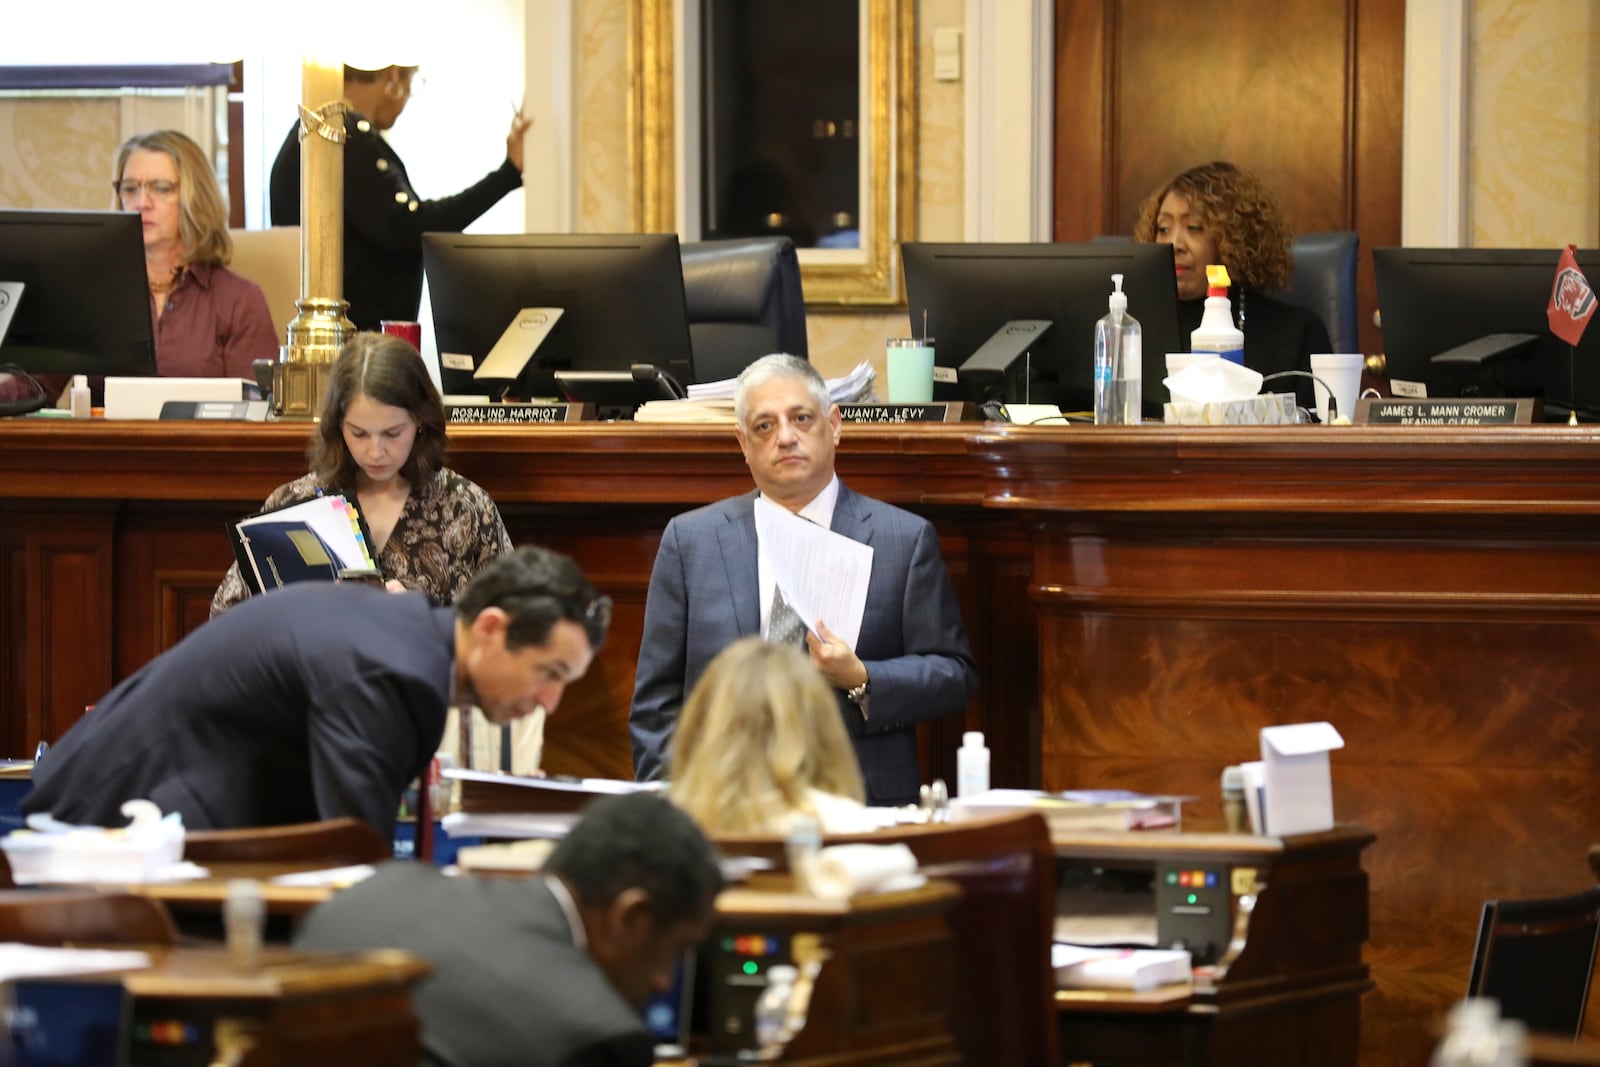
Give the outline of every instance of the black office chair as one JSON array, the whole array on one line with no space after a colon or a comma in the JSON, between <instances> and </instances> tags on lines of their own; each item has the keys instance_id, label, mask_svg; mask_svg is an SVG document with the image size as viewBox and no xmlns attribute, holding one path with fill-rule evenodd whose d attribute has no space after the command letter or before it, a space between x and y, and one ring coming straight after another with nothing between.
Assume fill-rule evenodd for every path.
<instances>
[{"instance_id":1,"label":"black office chair","mask_svg":"<svg viewBox=\"0 0 1600 1067\"><path fill-rule=\"evenodd\" d=\"M1513 901L1489 900L1484 905L1468 989L1469 996L1489 997L1500 1001L1502 1016L1522 1020L1530 1030L1576 1039L1581 1029L1600 938L1600 884L1584 892L1560 898Z\"/></svg>"},{"instance_id":2,"label":"black office chair","mask_svg":"<svg viewBox=\"0 0 1600 1067\"><path fill-rule=\"evenodd\" d=\"M1287 302L1316 314L1327 328L1333 353L1359 352L1358 304L1356 283L1359 240L1357 233L1348 230L1297 234L1292 247L1294 266L1290 287L1286 292L1274 294Z\"/></svg>"},{"instance_id":3,"label":"black office chair","mask_svg":"<svg viewBox=\"0 0 1600 1067\"><path fill-rule=\"evenodd\" d=\"M709 382L735 377L744 367L763 355L780 352L808 358L805 312L798 261L792 241L785 237L733 239L684 243L681 248L686 299L697 382Z\"/></svg>"}]
</instances>

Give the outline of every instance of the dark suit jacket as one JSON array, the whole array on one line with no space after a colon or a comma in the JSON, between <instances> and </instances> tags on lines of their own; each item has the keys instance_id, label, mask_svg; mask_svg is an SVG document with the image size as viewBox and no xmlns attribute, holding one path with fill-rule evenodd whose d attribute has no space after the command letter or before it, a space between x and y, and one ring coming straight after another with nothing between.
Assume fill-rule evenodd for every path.
<instances>
[{"instance_id":1,"label":"dark suit jacket","mask_svg":"<svg viewBox=\"0 0 1600 1067\"><path fill-rule=\"evenodd\" d=\"M368 880L340 893L309 915L296 938L297 947L324 949L400 948L426 959L433 969L412 997L422 1028L426 1062L443 1067L598 1067L602 1065L649 1067L654 1046L640 1019L612 987L587 952L576 947L565 915L543 879L446 877L426 865L392 861Z\"/></svg>"},{"instance_id":2,"label":"dark suit jacket","mask_svg":"<svg viewBox=\"0 0 1600 1067\"><path fill-rule=\"evenodd\" d=\"M423 593L396 594L352 584L307 581L255 597L204 625L114 688L38 762L24 807L75 823L122 827L121 804L129 799L148 798L165 812L179 811L188 829L264 826L347 816L363 819L390 837L403 790L428 764L442 735L454 671L454 619L450 608L432 608Z\"/></svg>"},{"instance_id":3,"label":"dark suit jacket","mask_svg":"<svg viewBox=\"0 0 1600 1067\"><path fill-rule=\"evenodd\" d=\"M857 494L841 483L831 529L875 549L858 651L871 679L869 719L839 694L841 711L860 763L870 804L895 804L915 801L920 781L915 723L964 709L978 679L955 595L931 523L909 512ZM630 721L636 777L643 780L663 777L671 734L686 696L716 654L739 637L761 632L754 491L674 518L663 534L650 583Z\"/></svg>"},{"instance_id":4,"label":"dark suit jacket","mask_svg":"<svg viewBox=\"0 0 1600 1067\"><path fill-rule=\"evenodd\" d=\"M362 115L347 112L344 158L344 261L343 298L350 303L349 317L360 330L377 330L382 319L417 320L423 279L421 236L424 232L459 233L522 183L521 173L508 161L457 195L424 201L410 184L402 159ZM270 180L271 221L277 226L300 224L300 145L297 124L290 131L273 164Z\"/></svg>"}]
</instances>

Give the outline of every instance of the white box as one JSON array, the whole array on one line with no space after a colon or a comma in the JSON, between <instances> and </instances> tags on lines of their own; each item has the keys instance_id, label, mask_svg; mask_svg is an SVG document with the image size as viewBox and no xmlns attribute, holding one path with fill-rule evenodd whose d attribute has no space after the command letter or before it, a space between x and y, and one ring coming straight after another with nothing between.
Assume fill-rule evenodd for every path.
<instances>
[{"instance_id":1,"label":"white box","mask_svg":"<svg viewBox=\"0 0 1600 1067\"><path fill-rule=\"evenodd\" d=\"M1264 765L1264 833L1276 836L1323 831L1334 825L1329 758L1330 750L1343 747L1343 739L1329 722L1313 722L1263 728L1260 732L1261 752Z\"/></svg>"},{"instance_id":2,"label":"white box","mask_svg":"<svg viewBox=\"0 0 1600 1067\"><path fill-rule=\"evenodd\" d=\"M106 419L158 419L165 401L238 401L248 399L245 390L248 383L239 378L151 377L106 377L104 412Z\"/></svg>"}]
</instances>

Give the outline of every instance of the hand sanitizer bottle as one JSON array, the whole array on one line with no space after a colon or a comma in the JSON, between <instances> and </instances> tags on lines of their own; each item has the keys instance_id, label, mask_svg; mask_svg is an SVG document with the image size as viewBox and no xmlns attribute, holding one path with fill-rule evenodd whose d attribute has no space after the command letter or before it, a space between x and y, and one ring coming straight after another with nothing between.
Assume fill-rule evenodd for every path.
<instances>
[{"instance_id":1,"label":"hand sanitizer bottle","mask_svg":"<svg viewBox=\"0 0 1600 1067\"><path fill-rule=\"evenodd\" d=\"M1142 337L1140 323L1127 313L1128 297L1121 289L1123 274L1112 274L1114 290L1110 297L1108 314L1096 323L1094 343L1094 420L1097 425L1137 425L1142 418Z\"/></svg>"},{"instance_id":2,"label":"hand sanitizer bottle","mask_svg":"<svg viewBox=\"0 0 1600 1067\"><path fill-rule=\"evenodd\" d=\"M989 790L990 751L984 746L984 734L978 731L964 732L962 745L957 754L957 797L970 797Z\"/></svg>"},{"instance_id":3,"label":"hand sanitizer bottle","mask_svg":"<svg viewBox=\"0 0 1600 1067\"><path fill-rule=\"evenodd\" d=\"M1229 297L1230 279L1225 266L1211 263L1207 268L1208 294L1205 301L1201 325L1191 333L1190 351L1195 353L1204 352L1216 353L1237 364L1243 365L1244 334L1234 325Z\"/></svg>"}]
</instances>

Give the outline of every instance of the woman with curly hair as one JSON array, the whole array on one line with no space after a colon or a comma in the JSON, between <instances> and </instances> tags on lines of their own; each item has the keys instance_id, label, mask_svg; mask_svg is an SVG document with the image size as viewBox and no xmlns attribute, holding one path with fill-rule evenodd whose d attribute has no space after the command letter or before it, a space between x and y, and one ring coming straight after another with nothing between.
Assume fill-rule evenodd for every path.
<instances>
[{"instance_id":1,"label":"woman with curly hair","mask_svg":"<svg viewBox=\"0 0 1600 1067\"><path fill-rule=\"evenodd\" d=\"M669 796L698 822L707 834L787 833L798 814L814 817L825 834L864 832L880 825L863 805L863 779L832 688L797 646L767 642L753 635L732 643L715 657L687 699L671 742Z\"/></svg>"},{"instance_id":2,"label":"woman with curly hair","mask_svg":"<svg viewBox=\"0 0 1600 1067\"><path fill-rule=\"evenodd\" d=\"M390 590L422 589L438 604L451 604L481 568L513 548L497 506L482 488L443 465L447 447L443 401L416 349L400 337L360 331L347 342L331 368L318 424L313 429L310 451L311 472L274 490L265 501L267 511L326 494L342 493L356 505L369 537L368 546ZM235 562L214 595L211 612L213 617L250 595Z\"/></svg>"},{"instance_id":3,"label":"woman with curly hair","mask_svg":"<svg viewBox=\"0 0 1600 1067\"><path fill-rule=\"evenodd\" d=\"M1206 266L1224 264L1232 280L1231 301L1236 324L1243 333L1245 365L1264 374L1287 370L1310 370L1309 355L1332 351L1327 328L1314 314L1266 295L1287 289L1292 275L1291 234L1283 220L1275 196L1255 175L1228 162L1213 162L1188 169L1163 184L1144 201L1134 234L1135 240L1173 244L1181 339L1186 352L1190 333L1200 325L1207 288ZM1313 404L1309 379L1296 377L1294 390L1303 407Z\"/></svg>"}]
</instances>

